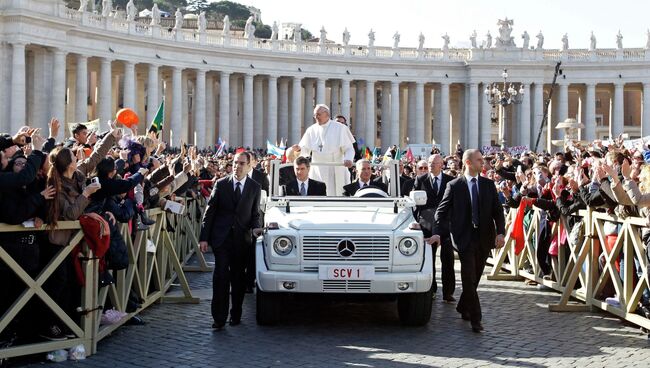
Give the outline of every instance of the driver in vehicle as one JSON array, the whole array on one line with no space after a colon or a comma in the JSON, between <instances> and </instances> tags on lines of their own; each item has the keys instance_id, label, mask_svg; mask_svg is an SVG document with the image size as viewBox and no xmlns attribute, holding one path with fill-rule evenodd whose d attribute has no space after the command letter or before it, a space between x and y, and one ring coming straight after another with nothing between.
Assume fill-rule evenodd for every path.
<instances>
[{"instance_id":1,"label":"driver in vehicle","mask_svg":"<svg viewBox=\"0 0 650 368\"><path fill-rule=\"evenodd\" d=\"M310 164L310 160L306 157L301 156L295 159L293 167L296 178L287 182L284 186L283 184L284 189L283 193L287 196L326 196L326 184L322 182L315 180L309 178Z\"/></svg>"},{"instance_id":2,"label":"driver in vehicle","mask_svg":"<svg viewBox=\"0 0 650 368\"><path fill-rule=\"evenodd\" d=\"M366 159L361 159L356 162L356 167L357 179L348 185L343 186L343 192L344 196L355 196L358 190L369 188L379 189L388 194L388 187L380 180L382 178L372 179L372 169L370 161Z\"/></svg>"}]
</instances>

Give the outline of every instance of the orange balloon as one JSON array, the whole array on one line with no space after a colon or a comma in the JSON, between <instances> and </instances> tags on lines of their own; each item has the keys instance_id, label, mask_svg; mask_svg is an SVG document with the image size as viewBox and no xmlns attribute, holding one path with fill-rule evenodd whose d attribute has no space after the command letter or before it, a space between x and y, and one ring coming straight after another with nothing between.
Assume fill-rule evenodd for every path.
<instances>
[{"instance_id":1,"label":"orange balloon","mask_svg":"<svg viewBox=\"0 0 650 368\"><path fill-rule=\"evenodd\" d=\"M116 121L129 128L139 123L139 119L137 114L133 110L129 108L123 108L117 112L116 117Z\"/></svg>"}]
</instances>

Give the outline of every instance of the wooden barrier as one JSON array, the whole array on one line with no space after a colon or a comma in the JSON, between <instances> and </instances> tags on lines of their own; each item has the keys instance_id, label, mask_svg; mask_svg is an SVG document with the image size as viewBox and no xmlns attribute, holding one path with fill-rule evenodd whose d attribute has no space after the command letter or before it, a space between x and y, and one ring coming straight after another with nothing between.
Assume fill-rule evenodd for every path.
<instances>
[{"instance_id":1,"label":"wooden barrier","mask_svg":"<svg viewBox=\"0 0 650 368\"><path fill-rule=\"evenodd\" d=\"M511 210L507 217L508 221L506 243L503 248L495 250L488 261L493 267L487 279L492 280L528 279L562 293L559 302L548 306L549 310L559 312L592 310L596 308L609 312L621 318L650 330L650 320L636 313L639 302L645 289L649 288L647 251L641 237L641 229L647 227L646 219L631 217L623 219L600 212L589 210L580 211L578 219L584 226L584 236L575 244L567 238L566 243L559 246L558 255L552 262L552 277L543 278L540 274L540 266L536 256L536 244L534 240L539 238L540 230L541 210L535 209L530 225L525 231L525 248L519 255L515 255L515 241L509 236L516 210ZM619 227L618 235L612 249L608 250L604 226L608 222ZM605 302L605 297L614 295L604 295L603 291L609 282L612 285L620 302L620 306L611 305ZM562 229L566 227L566 219L562 218L552 229L554 237L560 237ZM621 256L623 260L622 277L616 267L616 262ZM640 276L636 276L635 260L643 271ZM599 270L600 257L604 259L603 270Z\"/></svg>"},{"instance_id":2,"label":"wooden barrier","mask_svg":"<svg viewBox=\"0 0 650 368\"><path fill-rule=\"evenodd\" d=\"M127 245L129 264L125 270L110 271L115 282L99 289L98 280L99 263L83 242L83 235L78 221L58 222L59 229L76 230L69 244L61 249L48 265L33 280L4 249L0 246L0 258L27 286L25 290L0 318L0 332L1 334L32 297L38 296L51 311L75 334L75 338L53 342L47 341L31 343L0 349L0 359L42 353L60 349L66 349L83 344L88 356L97 352L97 343L117 329L135 315L156 302L173 302L198 303L200 299L193 297L183 269L194 253L199 257L199 265L195 270L210 271L198 247L197 232L200 227L198 222L204 201L199 200L188 201L188 212L184 215L173 215L158 209L148 210L148 216L156 221L147 231L138 231L133 239L127 224L121 224L121 233ZM43 285L79 242L83 244L82 265L86 278L82 289L81 304L77 310L82 313L78 324L42 289ZM103 308L109 302L114 309L125 312L131 294L141 301L141 307L127 315L115 324L100 325ZM15 232L34 231L20 226L0 225L0 232ZM177 283L182 291L182 296L167 296L168 291ZM36 231L46 231L42 228Z\"/></svg>"}]
</instances>

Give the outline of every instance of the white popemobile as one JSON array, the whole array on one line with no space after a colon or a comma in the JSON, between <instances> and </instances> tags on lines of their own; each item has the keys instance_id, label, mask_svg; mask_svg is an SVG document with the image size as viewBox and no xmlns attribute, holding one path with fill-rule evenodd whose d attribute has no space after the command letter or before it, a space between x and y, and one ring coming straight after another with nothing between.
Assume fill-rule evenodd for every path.
<instances>
[{"instance_id":1,"label":"white popemobile","mask_svg":"<svg viewBox=\"0 0 650 368\"><path fill-rule=\"evenodd\" d=\"M271 163L270 194L262 199L261 207L265 215L265 233L258 239L256 249L257 281L257 322L262 325L277 323L288 293L346 294L387 295L396 297L399 317L404 325L424 325L430 320L432 301L432 248L425 245L422 232L413 215L414 206L426 204L426 191L413 191L409 197L400 197L399 180L389 180L389 196L379 189L367 188L358 191L354 197L323 197L281 196L279 178L280 167L292 166L275 161ZM387 165L389 178L399 178L398 161L393 161Z\"/></svg>"}]
</instances>

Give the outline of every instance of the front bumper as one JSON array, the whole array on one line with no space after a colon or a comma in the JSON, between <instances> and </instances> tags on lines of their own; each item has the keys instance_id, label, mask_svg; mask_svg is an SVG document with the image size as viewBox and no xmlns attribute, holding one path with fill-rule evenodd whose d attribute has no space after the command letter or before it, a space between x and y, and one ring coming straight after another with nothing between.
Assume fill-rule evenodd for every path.
<instances>
[{"instance_id":1,"label":"front bumper","mask_svg":"<svg viewBox=\"0 0 650 368\"><path fill-rule=\"evenodd\" d=\"M261 245L256 248L257 268L257 281L259 289L266 292L313 293L344 293L367 294L398 294L427 292L432 286L432 255L431 248L427 247L425 255L425 263L420 272L397 272L377 273L369 280L320 280L318 272L295 272L273 271L267 269ZM398 285L408 282L408 289L401 290Z\"/></svg>"}]
</instances>

